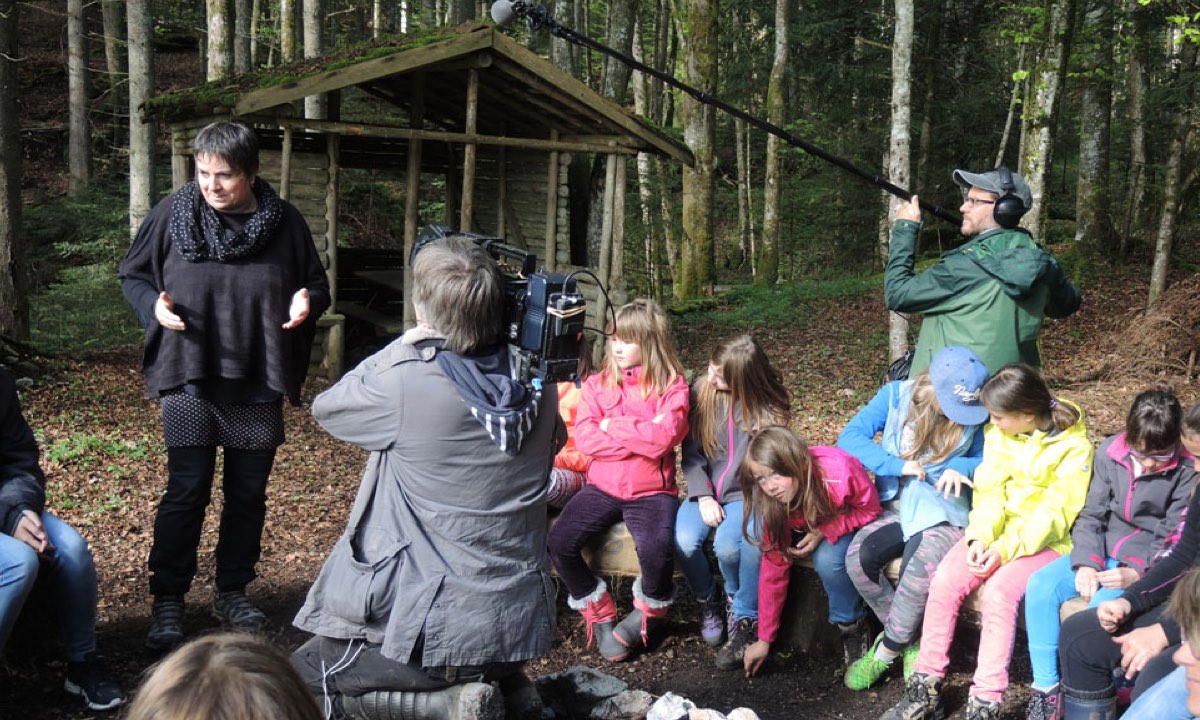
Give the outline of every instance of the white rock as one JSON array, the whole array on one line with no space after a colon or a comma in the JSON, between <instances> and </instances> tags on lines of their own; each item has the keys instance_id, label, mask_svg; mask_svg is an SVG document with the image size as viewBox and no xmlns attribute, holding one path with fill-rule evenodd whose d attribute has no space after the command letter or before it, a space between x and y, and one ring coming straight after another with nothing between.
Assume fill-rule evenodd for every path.
<instances>
[{"instance_id":1,"label":"white rock","mask_svg":"<svg viewBox=\"0 0 1200 720\"><path fill-rule=\"evenodd\" d=\"M688 717L689 711L697 707L693 702L673 693L669 692L657 700L647 714L646 720L683 720Z\"/></svg>"},{"instance_id":2,"label":"white rock","mask_svg":"<svg viewBox=\"0 0 1200 720\"><path fill-rule=\"evenodd\" d=\"M562 673L560 677L571 681L578 693L589 695L599 700L612 697L628 690L628 685L622 680L589 667L581 665L577 665Z\"/></svg>"},{"instance_id":3,"label":"white rock","mask_svg":"<svg viewBox=\"0 0 1200 720\"><path fill-rule=\"evenodd\" d=\"M593 707L589 715L593 720L644 720L655 701L654 696L647 692L640 690L629 690L604 700Z\"/></svg>"},{"instance_id":4,"label":"white rock","mask_svg":"<svg viewBox=\"0 0 1200 720\"><path fill-rule=\"evenodd\" d=\"M689 711L688 716L689 720L726 720L726 716L715 710L706 708L704 709L697 708Z\"/></svg>"},{"instance_id":5,"label":"white rock","mask_svg":"<svg viewBox=\"0 0 1200 720\"><path fill-rule=\"evenodd\" d=\"M751 709L743 707L739 707L734 709L727 715L726 720L760 720L759 716Z\"/></svg>"}]
</instances>

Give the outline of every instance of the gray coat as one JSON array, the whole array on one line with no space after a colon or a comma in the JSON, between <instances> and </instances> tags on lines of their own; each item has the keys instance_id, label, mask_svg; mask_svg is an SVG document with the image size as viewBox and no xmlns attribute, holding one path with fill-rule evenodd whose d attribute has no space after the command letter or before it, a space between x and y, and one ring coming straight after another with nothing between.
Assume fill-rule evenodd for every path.
<instances>
[{"instance_id":1,"label":"gray coat","mask_svg":"<svg viewBox=\"0 0 1200 720\"><path fill-rule=\"evenodd\" d=\"M434 358L437 350L396 341L365 361L313 401L313 415L334 436L371 451L347 528L336 544L294 622L297 627L321 636L378 642L385 657L430 667L475 665L529 659L547 653L555 632L555 591L547 563L545 485L553 455L557 410L557 393L543 392L537 419L516 457L501 451L470 412ZM423 657L411 657L421 632L425 632Z\"/></svg>"}]
</instances>

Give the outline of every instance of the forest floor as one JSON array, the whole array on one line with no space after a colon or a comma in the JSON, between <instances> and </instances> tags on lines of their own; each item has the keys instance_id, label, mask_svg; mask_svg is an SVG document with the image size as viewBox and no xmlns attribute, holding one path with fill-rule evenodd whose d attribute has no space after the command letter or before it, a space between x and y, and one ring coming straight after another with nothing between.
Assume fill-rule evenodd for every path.
<instances>
[{"instance_id":1,"label":"forest floor","mask_svg":"<svg viewBox=\"0 0 1200 720\"><path fill-rule=\"evenodd\" d=\"M153 660L142 649L149 613L146 564L156 503L165 483L165 456L156 404L145 399L137 347L80 356L44 358L37 382L23 393L26 414L41 442L50 509L79 529L92 545L100 579L99 646L131 692ZM1159 311L1146 318L1135 313L1147 294L1149 258L1135 256L1119 267L1094 266L1081 273L1084 307L1070 319L1049 324L1043 336L1048 372L1061 394L1083 406L1094 440L1120 430L1128 401L1158 375L1173 380L1186 403L1195 400L1200 390L1187 367L1200 333L1200 282L1180 272ZM620 677L634 687L659 695L671 691L724 713L738 706L751 708L766 720L876 718L898 699L901 684L894 677L872 692L854 693L842 686L839 656L781 651L756 679L720 671L712 664L713 652L699 640L695 604L683 594L672 611L669 635L656 650L623 664L610 664L585 648L582 621L560 601L558 637L549 655L529 663L530 675L545 675L582 663ZM719 319L724 308L676 318L676 338L689 373L703 372L711 348L730 334L755 332L793 392L794 427L813 443L832 444L843 424L876 390L885 352L885 316L880 289L865 293L820 299L797 298L792 318L767 323L752 319L737 328ZM286 409L288 442L281 447L272 480L260 575L249 591L268 613L271 641L289 651L306 639L290 622L330 548L344 527L366 454L331 438L312 421L306 403L328 384L317 378L306 385L305 407ZM26 200L65 192L66 79L60 3L38 0L21 4L22 62L19 67ZM38 636L45 626L23 619L0 665L0 718L97 718L64 693L56 641ZM207 608L212 596L212 557L220 498L215 497L206 521L197 580L188 600L187 629L191 636L216 629ZM201 81L195 50L157 54L158 90L189 86ZM963 705L978 634L966 629L958 638L947 695L952 709ZM1022 718L1029 670L1021 642L1014 656L1013 687L1005 706L1005 719ZM617 602L627 609L630 591L623 585Z\"/></svg>"}]
</instances>

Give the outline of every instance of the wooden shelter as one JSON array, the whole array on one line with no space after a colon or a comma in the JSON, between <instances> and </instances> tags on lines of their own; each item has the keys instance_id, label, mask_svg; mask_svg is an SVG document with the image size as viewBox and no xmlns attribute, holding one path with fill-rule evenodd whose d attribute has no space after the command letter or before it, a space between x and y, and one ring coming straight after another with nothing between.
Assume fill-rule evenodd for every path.
<instances>
[{"instance_id":1,"label":"wooden shelter","mask_svg":"<svg viewBox=\"0 0 1200 720\"><path fill-rule=\"evenodd\" d=\"M144 111L169 123L173 138L172 175L176 188L192 177L191 147L196 131L213 120L234 118L256 127L262 143L260 175L302 211L325 258L335 302L322 322L322 340L314 358L331 378L342 372L345 317L357 317L392 335L402 329L401 318L339 295L338 248L339 171L345 168L373 168L403 176L405 207L403 245L397 242L388 265L361 274L397 291L410 287L409 255L420 226L431 221L497 236L537 254L547 270L563 272L572 270L567 166L574 155L597 153L607 156L602 249L597 274L607 287L621 286L627 157L650 152L691 165L692 157L686 148L495 29L484 25L470 25L360 50L349 56L318 58L263 74L239 77L151 100ZM419 217L420 190L430 175L445 182L445 215L437 218ZM327 99L326 119L306 119L297 115L304 98L319 95ZM589 302L589 326L603 326L603 296L581 281ZM410 293L404 293L403 327L412 324Z\"/></svg>"}]
</instances>

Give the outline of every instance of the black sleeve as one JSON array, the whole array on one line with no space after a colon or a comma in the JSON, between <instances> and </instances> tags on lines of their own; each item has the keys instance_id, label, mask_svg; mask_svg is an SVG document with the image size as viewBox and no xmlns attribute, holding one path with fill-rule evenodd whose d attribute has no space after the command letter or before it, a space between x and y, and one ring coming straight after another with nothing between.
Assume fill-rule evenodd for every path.
<instances>
[{"instance_id":1,"label":"black sleeve","mask_svg":"<svg viewBox=\"0 0 1200 720\"><path fill-rule=\"evenodd\" d=\"M120 264L119 271L124 296L137 313L141 326L145 328L155 321L154 307L162 288L160 274L161 268L160 259L162 240L169 231L169 222L173 196L169 196L154 207L141 225L130 247Z\"/></svg>"},{"instance_id":2,"label":"black sleeve","mask_svg":"<svg viewBox=\"0 0 1200 720\"><path fill-rule=\"evenodd\" d=\"M32 430L22 415L15 383L11 375L0 368L0 531L12 536L23 510L31 510L39 514L44 510L45 502L44 486L45 478L38 462L39 450Z\"/></svg>"},{"instance_id":3,"label":"black sleeve","mask_svg":"<svg viewBox=\"0 0 1200 720\"><path fill-rule=\"evenodd\" d=\"M1187 513L1180 539L1167 555L1157 560L1138 581L1126 588L1122 596L1129 602L1134 614L1140 614L1155 606L1166 602L1178 581L1200 560L1200 492L1193 494Z\"/></svg>"}]
</instances>

